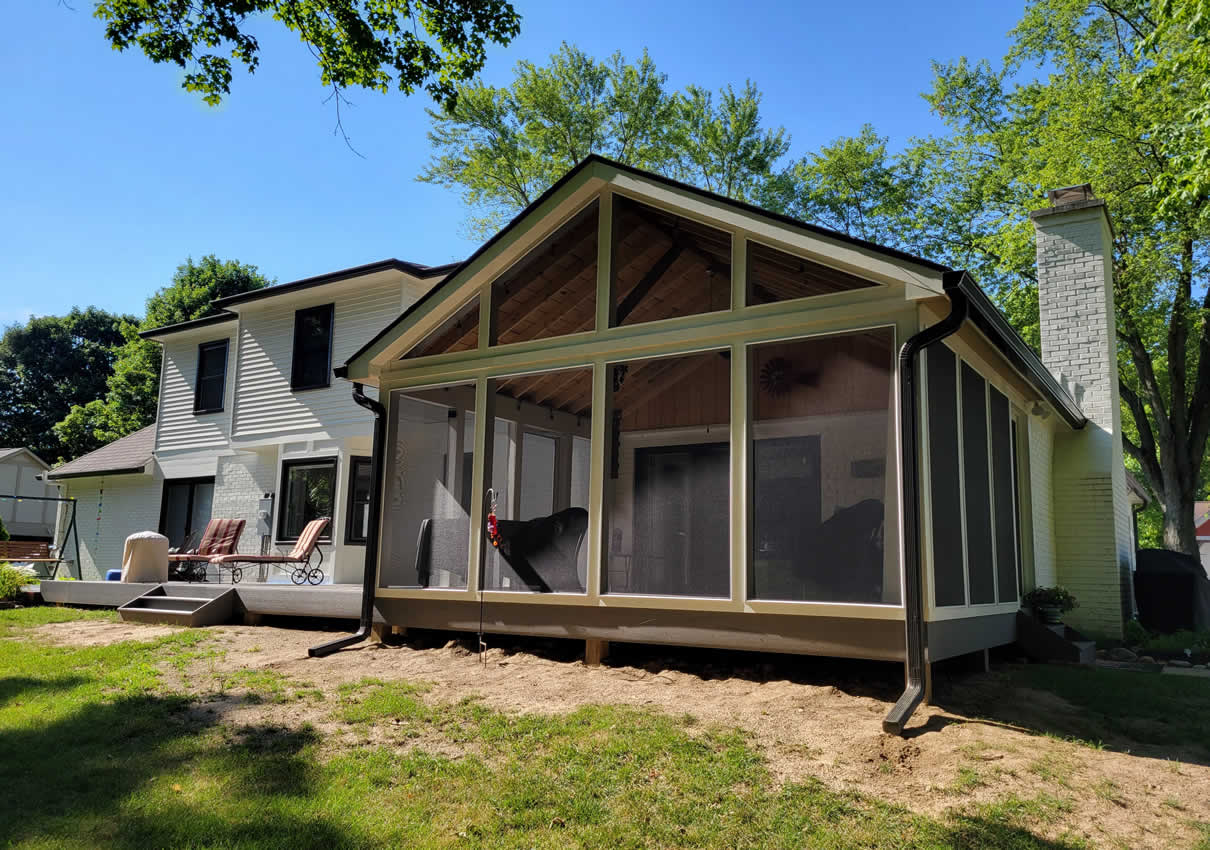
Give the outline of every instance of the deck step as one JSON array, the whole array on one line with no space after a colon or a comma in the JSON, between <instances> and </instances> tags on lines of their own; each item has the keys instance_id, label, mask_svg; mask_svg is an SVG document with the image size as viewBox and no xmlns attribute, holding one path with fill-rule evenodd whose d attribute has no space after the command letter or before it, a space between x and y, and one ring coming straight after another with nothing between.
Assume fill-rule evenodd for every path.
<instances>
[{"instance_id":1,"label":"deck step","mask_svg":"<svg viewBox=\"0 0 1210 850\"><path fill-rule=\"evenodd\" d=\"M192 626L210 625L226 622L233 616L237 599L234 589L226 590L214 597L168 595L163 585L158 585L118 608L122 620Z\"/></svg>"},{"instance_id":2,"label":"deck step","mask_svg":"<svg viewBox=\"0 0 1210 850\"><path fill-rule=\"evenodd\" d=\"M1017 642L1029 657L1044 661L1057 661L1070 663L1092 665L1095 661L1095 643L1070 627L1063 625L1053 626L1042 623L1033 617L1023 612L1017 612Z\"/></svg>"}]
</instances>

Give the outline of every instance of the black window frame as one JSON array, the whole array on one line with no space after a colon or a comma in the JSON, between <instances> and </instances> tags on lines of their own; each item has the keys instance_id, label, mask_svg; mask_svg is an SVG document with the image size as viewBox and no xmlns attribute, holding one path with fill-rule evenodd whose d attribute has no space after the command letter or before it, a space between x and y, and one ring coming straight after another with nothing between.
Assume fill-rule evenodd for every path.
<instances>
[{"instance_id":1,"label":"black window frame","mask_svg":"<svg viewBox=\"0 0 1210 850\"><path fill-rule=\"evenodd\" d=\"M334 303L329 303L301 309L295 311L292 347L291 378L291 391L297 391L330 388L332 377L332 351L334 332ZM300 349L299 340L300 326L310 315L326 315L327 338L326 357L323 382L301 383L301 375L303 368L303 353Z\"/></svg>"},{"instance_id":2,"label":"black window frame","mask_svg":"<svg viewBox=\"0 0 1210 850\"><path fill-rule=\"evenodd\" d=\"M223 339L198 344L194 392L193 411L197 415L221 412L225 409L225 399L226 379L229 356L229 340ZM223 352L219 399L217 407L202 407L201 386L203 378L202 370L203 356L205 351L221 348Z\"/></svg>"},{"instance_id":3,"label":"black window frame","mask_svg":"<svg viewBox=\"0 0 1210 850\"><path fill-rule=\"evenodd\" d=\"M372 457L355 455L349 458L348 488L346 503L344 544L349 545L359 545L363 546L367 544L367 538L356 533L354 520L356 508L363 503L368 513L374 483L372 475ZM364 500L356 499L356 489L355 484L359 469L365 467L369 472L370 482L370 490Z\"/></svg>"},{"instance_id":4,"label":"black window frame","mask_svg":"<svg viewBox=\"0 0 1210 850\"><path fill-rule=\"evenodd\" d=\"M300 466L315 466L323 464L330 464L332 471L332 513L335 513L339 473L338 456L320 456L286 459L281 462L279 477L278 497L276 501L278 508L274 527L276 543L296 543L299 535L285 535L286 519L289 506L288 492L287 488L290 470ZM332 528L336 518L334 517L318 540L319 543L329 544L333 542Z\"/></svg>"}]
</instances>

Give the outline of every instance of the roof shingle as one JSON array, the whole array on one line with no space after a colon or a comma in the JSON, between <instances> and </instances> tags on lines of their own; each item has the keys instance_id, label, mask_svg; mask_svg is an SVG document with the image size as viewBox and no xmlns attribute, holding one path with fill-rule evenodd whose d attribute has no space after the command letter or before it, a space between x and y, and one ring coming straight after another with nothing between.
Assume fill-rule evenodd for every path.
<instances>
[{"instance_id":1,"label":"roof shingle","mask_svg":"<svg viewBox=\"0 0 1210 850\"><path fill-rule=\"evenodd\" d=\"M155 439L155 425L152 424L132 434L114 441L92 452L67 463L47 473L46 477L50 480L91 476L140 472L152 458Z\"/></svg>"}]
</instances>

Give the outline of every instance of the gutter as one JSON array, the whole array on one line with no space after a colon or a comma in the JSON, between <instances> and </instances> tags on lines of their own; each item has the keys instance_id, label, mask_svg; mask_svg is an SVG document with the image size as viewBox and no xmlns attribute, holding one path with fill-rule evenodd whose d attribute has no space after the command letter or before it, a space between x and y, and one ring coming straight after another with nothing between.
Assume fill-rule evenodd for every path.
<instances>
[{"instance_id":1,"label":"gutter","mask_svg":"<svg viewBox=\"0 0 1210 850\"><path fill-rule=\"evenodd\" d=\"M380 509L383 485L382 464L386 446L386 411L381 403L364 395L362 383L353 383L352 397L355 403L373 413L375 417L371 461L371 476L372 484L368 508L370 519L366 540L361 612L359 629L354 634L323 644L309 648L308 653L310 657L324 657L369 637L372 628L381 520Z\"/></svg>"},{"instance_id":2,"label":"gutter","mask_svg":"<svg viewBox=\"0 0 1210 850\"><path fill-rule=\"evenodd\" d=\"M883 730L890 734L901 734L909 718L924 699L926 687L927 629L924 619L924 604L920 557L920 512L918 454L918 383L916 369L918 355L925 349L958 331L967 318L970 305L963 281L969 279L965 271L956 271L943 274L943 289L951 304L951 311L943 320L911 336L901 348L898 361L899 376L901 447L901 496L903 508L903 534L904 592L907 666L905 690L883 721Z\"/></svg>"}]
</instances>

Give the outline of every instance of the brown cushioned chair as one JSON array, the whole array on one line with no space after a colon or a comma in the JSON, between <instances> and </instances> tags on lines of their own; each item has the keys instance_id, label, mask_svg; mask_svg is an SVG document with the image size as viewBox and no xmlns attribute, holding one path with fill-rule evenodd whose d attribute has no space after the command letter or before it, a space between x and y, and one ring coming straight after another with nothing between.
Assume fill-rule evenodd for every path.
<instances>
[{"instance_id":1,"label":"brown cushioned chair","mask_svg":"<svg viewBox=\"0 0 1210 850\"><path fill-rule=\"evenodd\" d=\"M210 519L195 551L172 553L168 555L170 567L177 564L180 572L188 580L205 580L205 568L212 557L234 553L247 521L241 519L220 519Z\"/></svg>"},{"instance_id":2,"label":"brown cushioned chair","mask_svg":"<svg viewBox=\"0 0 1210 850\"><path fill-rule=\"evenodd\" d=\"M310 521L305 527L289 554L283 555L249 555L236 553L216 556L209 559L209 563L221 569L231 570L233 584L242 579L242 564L268 564L284 568L292 566L290 573L292 582L299 585L305 584L320 585L325 575L320 567L323 559L322 551L318 550L319 539L331 521L327 516ZM313 567L310 563L312 556L318 552L319 560Z\"/></svg>"}]
</instances>

